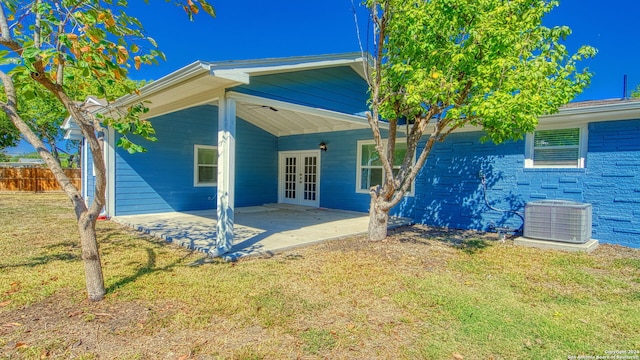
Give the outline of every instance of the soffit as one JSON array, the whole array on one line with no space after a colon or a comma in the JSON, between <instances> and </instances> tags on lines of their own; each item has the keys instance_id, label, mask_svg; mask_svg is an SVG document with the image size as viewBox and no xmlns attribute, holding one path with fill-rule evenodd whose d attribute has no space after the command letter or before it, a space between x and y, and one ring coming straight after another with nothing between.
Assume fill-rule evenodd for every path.
<instances>
[{"instance_id":1,"label":"soffit","mask_svg":"<svg viewBox=\"0 0 640 360\"><path fill-rule=\"evenodd\" d=\"M198 77L189 79L174 85L168 89L148 95L140 100L149 101L148 107L150 111L144 116L149 118L184 109L196 106L214 102L222 91L227 87L238 85L238 83L232 80L209 76L207 73Z\"/></svg>"},{"instance_id":2,"label":"soffit","mask_svg":"<svg viewBox=\"0 0 640 360\"><path fill-rule=\"evenodd\" d=\"M238 103L236 109L237 116L254 125L276 136L283 136L349 130L364 129L368 128L368 124L364 123L360 124L322 116L299 112L286 109L277 109L273 107L249 103Z\"/></svg>"}]
</instances>

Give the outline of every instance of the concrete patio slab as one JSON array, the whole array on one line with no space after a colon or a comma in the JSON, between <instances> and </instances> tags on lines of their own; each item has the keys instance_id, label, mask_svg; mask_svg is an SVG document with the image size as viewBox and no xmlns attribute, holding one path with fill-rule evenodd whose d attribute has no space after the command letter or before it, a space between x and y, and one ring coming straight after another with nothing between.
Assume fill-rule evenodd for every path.
<instances>
[{"instance_id":1,"label":"concrete patio slab","mask_svg":"<svg viewBox=\"0 0 640 360\"><path fill-rule=\"evenodd\" d=\"M262 255L269 255L292 248L366 233L368 229L368 214L356 212L280 204L270 204L263 206L258 206L235 209L235 238L233 246L223 258L229 262L245 256ZM177 212L113 217L112 220L135 229L197 251L206 252L215 245L216 231L216 210L203 210L205 211ZM410 224L411 220L402 218L390 218L389 228Z\"/></svg>"}]
</instances>

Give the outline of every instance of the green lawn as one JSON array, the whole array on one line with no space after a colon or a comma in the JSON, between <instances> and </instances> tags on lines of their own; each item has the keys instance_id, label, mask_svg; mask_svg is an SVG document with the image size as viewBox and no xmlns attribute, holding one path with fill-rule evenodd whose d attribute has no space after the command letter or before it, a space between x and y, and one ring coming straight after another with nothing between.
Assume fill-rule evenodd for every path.
<instances>
[{"instance_id":1,"label":"green lawn","mask_svg":"<svg viewBox=\"0 0 640 360\"><path fill-rule=\"evenodd\" d=\"M108 221L98 223L103 265L108 292L104 302L87 303L84 293L84 278L74 217L69 201L61 194L0 194L0 359L28 358L131 359L165 358L174 359L278 359L282 358L337 359L565 359L572 356L605 356L616 350L640 358L640 250L604 245L591 254L557 252L518 247L465 233L440 231L416 226L392 234L386 242L370 243L361 237L331 242L266 258L255 258L232 263L220 262L136 233Z\"/></svg>"}]
</instances>

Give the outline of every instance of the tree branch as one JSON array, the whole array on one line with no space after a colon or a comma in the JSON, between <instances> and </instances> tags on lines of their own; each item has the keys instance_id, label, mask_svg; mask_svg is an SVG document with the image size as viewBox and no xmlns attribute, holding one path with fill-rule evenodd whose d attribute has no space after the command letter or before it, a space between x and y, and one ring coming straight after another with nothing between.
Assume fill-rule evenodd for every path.
<instances>
[{"instance_id":1,"label":"tree branch","mask_svg":"<svg viewBox=\"0 0 640 360\"><path fill-rule=\"evenodd\" d=\"M33 36L34 46L37 50L41 48L41 19L42 15L39 10L38 5L39 5L41 0L36 0L34 5L35 11L34 9L35 15L34 34Z\"/></svg>"},{"instance_id":2,"label":"tree branch","mask_svg":"<svg viewBox=\"0 0 640 360\"><path fill-rule=\"evenodd\" d=\"M7 42L11 40L11 36L10 31L7 20L4 10L4 6L0 1L0 41L5 42Z\"/></svg>"},{"instance_id":3,"label":"tree branch","mask_svg":"<svg viewBox=\"0 0 640 360\"><path fill-rule=\"evenodd\" d=\"M7 103L0 103L0 106L18 129L25 137L30 144L34 147L50 169L65 192L75 204L76 213L76 217L79 218L81 212L87 209L80 193L75 187L66 175L58 162L46 148L44 143L33 131L19 115L17 111L17 97L14 85L12 79L4 72L0 70L0 79L4 87L7 98Z\"/></svg>"}]
</instances>

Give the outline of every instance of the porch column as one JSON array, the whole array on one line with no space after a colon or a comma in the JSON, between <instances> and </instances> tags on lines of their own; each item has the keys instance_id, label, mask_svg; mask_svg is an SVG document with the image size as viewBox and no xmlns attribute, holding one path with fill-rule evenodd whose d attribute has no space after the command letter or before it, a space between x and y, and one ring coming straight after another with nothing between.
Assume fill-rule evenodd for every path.
<instances>
[{"instance_id":1,"label":"porch column","mask_svg":"<svg viewBox=\"0 0 640 360\"><path fill-rule=\"evenodd\" d=\"M219 98L218 105L218 147L217 200L217 235L215 248L210 249L209 255L215 257L219 256L229 251L233 243L234 233L234 212L235 190L235 153L236 119L236 101L223 95Z\"/></svg>"}]
</instances>

